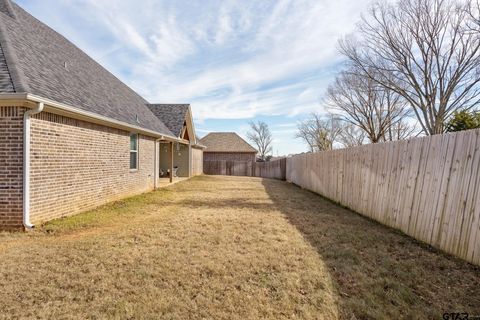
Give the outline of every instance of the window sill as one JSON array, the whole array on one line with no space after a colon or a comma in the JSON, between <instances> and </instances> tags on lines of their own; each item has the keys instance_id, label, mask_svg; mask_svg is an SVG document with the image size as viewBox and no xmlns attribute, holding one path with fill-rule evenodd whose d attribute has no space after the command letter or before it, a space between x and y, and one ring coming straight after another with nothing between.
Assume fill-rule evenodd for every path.
<instances>
[{"instance_id":1,"label":"window sill","mask_svg":"<svg viewBox=\"0 0 480 320\"><path fill-rule=\"evenodd\" d=\"M138 169L131 169L129 170L131 174L132 173L138 172Z\"/></svg>"}]
</instances>

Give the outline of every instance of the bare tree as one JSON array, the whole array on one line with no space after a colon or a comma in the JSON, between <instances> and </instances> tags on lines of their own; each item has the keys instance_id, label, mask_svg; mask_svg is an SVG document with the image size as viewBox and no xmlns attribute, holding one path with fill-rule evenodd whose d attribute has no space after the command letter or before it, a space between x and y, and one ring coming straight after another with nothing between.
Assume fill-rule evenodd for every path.
<instances>
[{"instance_id":1,"label":"bare tree","mask_svg":"<svg viewBox=\"0 0 480 320\"><path fill-rule=\"evenodd\" d=\"M338 135L337 140L342 146L346 148L358 146L364 144L366 137L365 131L350 123L343 123L342 128Z\"/></svg>"},{"instance_id":2,"label":"bare tree","mask_svg":"<svg viewBox=\"0 0 480 320\"><path fill-rule=\"evenodd\" d=\"M479 33L480 31L480 0L469 0L466 6L466 11L471 20L469 24L468 25L471 31Z\"/></svg>"},{"instance_id":3,"label":"bare tree","mask_svg":"<svg viewBox=\"0 0 480 320\"><path fill-rule=\"evenodd\" d=\"M310 118L299 122L298 127L298 131L295 137L303 140L308 145L311 152L318 152L332 149L335 140L341 129L337 120L332 117L326 119L317 113L312 113Z\"/></svg>"},{"instance_id":4,"label":"bare tree","mask_svg":"<svg viewBox=\"0 0 480 320\"><path fill-rule=\"evenodd\" d=\"M415 125L410 122L408 118L407 119L403 118L390 127L388 131L385 136L385 141L391 141L407 139L413 137L417 136L421 133Z\"/></svg>"},{"instance_id":5,"label":"bare tree","mask_svg":"<svg viewBox=\"0 0 480 320\"><path fill-rule=\"evenodd\" d=\"M345 122L349 123L363 130L368 138L373 144L382 141L390 140L394 136L387 134L392 132L393 128L404 118L408 116L409 110L406 105L405 100L397 93L380 85L357 69L352 68L346 71L340 72L333 83L329 87L326 94L329 105L334 110L339 112L338 117Z\"/></svg>"},{"instance_id":6,"label":"bare tree","mask_svg":"<svg viewBox=\"0 0 480 320\"><path fill-rule=\"evenodd\" d=\"M340 42L340 49L348 58L350 63L364 72L370 79L402 96L411 106L424 132L428 135L442 133L445 129L445 121L455 110L468 109L480 101L480 57L480 40L479 33L473 31L467 26L473 22L471 9L465 10L465 3L454 0L401 0L396 4L379 2L373 6L368 16L364 17L359 25L359 38L349 37Z\"/></svg>"},{"instance_id":7,"label":"bare tree","mask_svg":"<svg viewBox=\"0 0 480 320\"><path fill-rule=\"evenodd\" d=\"M265 122L259 121L256 123L252 121L248 123L252 129L247 133L247 138L256 145L259 153L259 156L262 161L266 161L269 154L272 153L272 147L273 139L270 131L268 126Z\"/></svg>"}]
</instances>

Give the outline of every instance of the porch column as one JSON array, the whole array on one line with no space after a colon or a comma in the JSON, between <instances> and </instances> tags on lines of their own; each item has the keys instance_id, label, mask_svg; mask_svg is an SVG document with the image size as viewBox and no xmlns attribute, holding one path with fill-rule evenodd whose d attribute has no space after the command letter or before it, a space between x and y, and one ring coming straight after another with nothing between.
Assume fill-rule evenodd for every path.
<instances>
[{"instance_id":1,"label":"porch column","mask_svg":"<svg viewBox=\"0 0 480 320\"><path fill-rule=\"evenodd\" d=\"M193 156L192 149L192 145L193 144L189 143L188 148L188 177L191 177L192 175L192 160Z\"/></svg>"},{"instance_id":2,"label":"porch column","mask_svg":"<svg viewBox=\"0 0 480 320\"><path fill-rule=\"evenodd\" d=\"M159 142L160 141L156 140L154 142L154 189L156 189L158 188L159 170Z\"/></svg>"},{"instance_id":3,"label":"porch column","mask_svg":"<svg viewBox=\"0 0 480 320\"><path fill-rule=\"evenodd\" d=\"M170 142L170 183L174 182L173 181L173 170L174 164L173 166L174 150L174 146L173 142Z\"/></svg>"}]
</instances>

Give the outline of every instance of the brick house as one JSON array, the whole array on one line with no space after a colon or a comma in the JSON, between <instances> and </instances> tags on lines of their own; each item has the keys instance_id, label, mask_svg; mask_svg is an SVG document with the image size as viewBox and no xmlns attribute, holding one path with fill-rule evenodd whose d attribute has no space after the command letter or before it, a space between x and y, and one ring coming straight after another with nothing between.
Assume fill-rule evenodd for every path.
<instances>
[{"instance_id":1,"label":"brick house","mask_svg":"<svg viewBox=\"0 0 480 320\"><path fill-rule=\"evenodd\" d=\"M179 107L149 103L61 35L36 19L10 0L0 0L0 229L14 229L27 228L51 219L75 214L121 198L153 190L158 186L162 161L169 164L171 173L176 159L171 156L176 147L183 150L184 176L200 173L193 169L193 163L201 159L201 147L196 144L190 105ZM166 156L160 152L160 145L168 148L171 152Z\"/></svg>"},{"instance_id":2,"label":"brick house","mask_svg":"<svg viewBox=\"0 0 480 320\"><path fill-rule=\"evenodd\" d=\"M237 134L233 132L214 132L208 134L200 140L200 144L206 147L205 148L203 158L204 161L215 161L219 160L234 161L256 161L257 150L249 144Z\"/></svg>"}]
</instances>

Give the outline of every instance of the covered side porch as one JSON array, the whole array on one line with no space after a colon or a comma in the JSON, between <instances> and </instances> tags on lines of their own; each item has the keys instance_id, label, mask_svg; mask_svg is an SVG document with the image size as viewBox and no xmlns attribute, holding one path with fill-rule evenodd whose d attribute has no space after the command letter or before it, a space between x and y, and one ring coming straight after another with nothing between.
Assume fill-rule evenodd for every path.
<instances>
[{"instance_id":1,"label":"covered side porch","mask_svg":"<svg viewBox=\"0 0 480 320\"><path fill-rule=\"evenodd\" d=\"M186 143L174 142L160 142L159 151L159 175L160 181L167 179L170 182L178 178L189 178L191 175L191 145Z\"/></svg>"},{"instance_id":2,"label":"covered side porch","mask_svg":"<svg viewBox=\"0 0 480 320\"><path fill-rule=\"evenodd\" d=\"M157 158L156 167L157 171L158 187L168 184L187 179L195 175L202 174L203 170L203 149L205 148L197 143L192 114L191 109L189 104L150 104L149 107L153 114L157 116L168 128L172 133L173 137L165 137L159 141L156 154Z\"/></svg>"}]
</instances>

